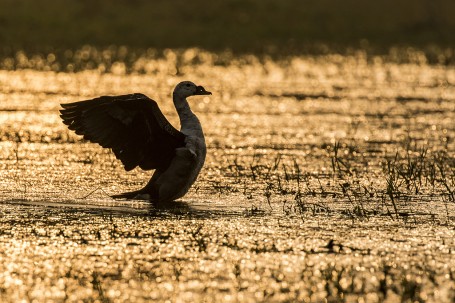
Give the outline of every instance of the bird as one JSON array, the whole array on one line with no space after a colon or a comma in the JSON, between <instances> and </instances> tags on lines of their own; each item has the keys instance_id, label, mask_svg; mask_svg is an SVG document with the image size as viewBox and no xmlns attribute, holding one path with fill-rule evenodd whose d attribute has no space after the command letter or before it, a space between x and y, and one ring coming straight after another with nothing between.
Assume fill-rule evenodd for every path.
<instances>
[{"instance_id":1,"label":"bird","mask_svg":"<svg viewBox=\"0 0 455 303\"><path fill-rule=\"evenodd\" d=\"M203 86L199 86L190 81L182 81L175 86L173 93L173 102L179 117L181 127L178 131L166 118L155 101L143 94L137 93L115 96L103 96L88 100L61 104L60 115L64 124L78 135L82 135L84 139L112 150L116 158L121 161L126 171L130 171L137 167L146 170L155 170L151 178L142 189L110 196L116 199L135 199L148 200L159 205L165 205L184 196L197 178L204 164L207 150L203 130L199 119L192 111L187 100L188 97L200 95L212 95Z\"/></svg>"}]
</instances>

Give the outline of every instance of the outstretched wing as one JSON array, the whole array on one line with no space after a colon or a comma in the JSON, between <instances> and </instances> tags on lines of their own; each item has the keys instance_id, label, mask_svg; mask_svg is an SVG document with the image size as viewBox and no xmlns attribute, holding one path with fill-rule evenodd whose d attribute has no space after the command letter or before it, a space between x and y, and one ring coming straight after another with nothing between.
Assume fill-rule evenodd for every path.
<instances>
[{"instance_id":1,"label":"outstretched wing","mask_svg":"<svg viewBox=\"0 0 455 303\"><path fill-rule=\"evenodd\" d=\"M63 123L79 135L83 135L84 139L100 144L103 148L111 148L117 158L121 160L126 170L131 170L138 166L145 170L162 168L167 168L175 154L175 149L184 146L185 135L173 127L161 112L156 102L141 93L117 96L104 96L89 100L65 104L61 104L63 108L60 112Z\"/></svg>"}]
</instances>

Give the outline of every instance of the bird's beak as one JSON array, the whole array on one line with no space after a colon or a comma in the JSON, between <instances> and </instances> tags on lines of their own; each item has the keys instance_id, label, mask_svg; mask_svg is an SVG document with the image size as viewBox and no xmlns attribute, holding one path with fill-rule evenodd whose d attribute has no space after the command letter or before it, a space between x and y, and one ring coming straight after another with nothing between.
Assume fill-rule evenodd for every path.
<instances>
[{"instance_id":1,"label":"bird's beak","mask_svg":"<svg viewBox=\"0 0 455 303\"><path fill-rule=\"evenodd\" d=\"M204 87L200 86L197 86L197 89L195 95L212 95L212 93L208 91L206 91Z\"/></svg>"}]
</instances>

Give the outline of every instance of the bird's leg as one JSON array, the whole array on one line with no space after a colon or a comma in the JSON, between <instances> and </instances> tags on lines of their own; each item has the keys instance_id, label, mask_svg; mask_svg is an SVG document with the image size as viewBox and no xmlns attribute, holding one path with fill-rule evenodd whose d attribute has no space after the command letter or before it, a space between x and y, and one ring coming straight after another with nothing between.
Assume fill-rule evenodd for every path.
<instances>
[{"instance_id":1,"label":"bird's leg","mask_svg":"<svg viewBox=\"0 0 455 303\"><path fill-rule=\"evenodd\" d=\"M122 193L123 194L112 195L111 197L115 199L127 199L146 200L153 201L158 199L158 191L156 187L157 187L155 182L159 177L161 175L161 171L157 170L156 170L153 175L152 177L149 181L142 189L134 191Z\"/></svg>"}]
</instances>

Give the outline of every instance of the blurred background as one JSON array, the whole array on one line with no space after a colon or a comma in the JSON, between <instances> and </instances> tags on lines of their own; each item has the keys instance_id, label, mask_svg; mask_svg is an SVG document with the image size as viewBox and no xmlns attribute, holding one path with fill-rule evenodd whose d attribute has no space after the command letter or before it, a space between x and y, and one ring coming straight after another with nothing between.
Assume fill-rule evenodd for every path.
<instances>
[{"instance_id":1,"label":"blurred background","mask_svg":"<svg viewBox=\"0 0 455 303\"><path fill-rule=\"evenodd\" d=\"M0 52L2 59L11 58L1 66L8 69L17 66L17 52L21 51L28 55L54 53L54 60L64 60L72 55L68 50L77 50L86 45L100 49L112 48L117 56L134 56L154 49L159 52L167 48L178 49L196 47L212 52L231 52L235 54L249 54L279 56L310 54L347 53L360 49L372 54L389 54L392 48L401 49L416 48L423 51L431 63L449 64L454 62L453 50L455 45L455 0L386 0L378 1L356 0L212 0L154 0L0 0ZM118 52L117 47L127 46L128 51Z\"/></svg>"}]
</instances>

